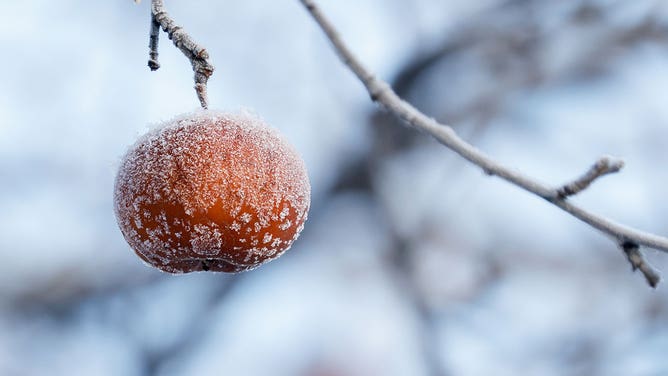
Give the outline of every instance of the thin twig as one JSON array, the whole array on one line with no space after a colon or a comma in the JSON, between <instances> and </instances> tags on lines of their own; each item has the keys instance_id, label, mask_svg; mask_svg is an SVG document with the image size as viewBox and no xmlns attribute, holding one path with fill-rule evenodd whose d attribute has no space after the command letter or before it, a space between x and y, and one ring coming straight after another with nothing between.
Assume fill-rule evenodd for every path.
<instances>
[{"instance_id":1,"label":"thin twig","mask_svg":"<svg viewBox=\"0 0 668 376\"><path fill-rule=\"evenodd\" d=\"M647 282L651 287L655 288L660 281L660 274L646 261L637 244L630 242L626 242L621 245L622 250L625 252L626 256L632 267L633 271L639 270L644 276Z\"/></svg>"},{"instance_id":2,"label":"thin twig","mask_svg":"<svg viewBox=\"0 0 668 376\"><path fill-rule=\"evenodd\" d=\"M565 185L558 189L557 192L558 196L563 199L570 196L575 195L586 189L596 180L608 174L619 172L624 167L624 161L606 156L599 159L587 172L577 179L572 182Z\"/></svg>"},{"instance_id":3,"label":"thin twig","mask_svg":"<svg viewBox=\"0 0 668 376\"><path fill-rule=\"evenodd\" d=\"M330 41L339 57L365 86L372 100L382 105L386 110L405 121L409 126L426 133L465 159L479 167L487 174L494 175L544 199L610 237L619 245L628 242L662 251L668 253L668 238L637 230L588 211L570 202L564 197L559 188L552 188L530 177L503 165L472 145L460 138L451 127L439 123L421 112L398 96L386 82L378 78L362 64L342 40L332 24L313 0L300 0ZM587 177L583 181L588 179L590 184L597 176Z\"/></svg>"},{"instance_id":4,"label":"thin twig","mask_svg":"<svg viewBox=\"0 0 668 376\"><path fill-rule=\"evenodd\" d=\"M151 24L149 44L149 58L148 65L152 71L159 70L160 66L158 59L159 55L158 48L159 44L159 40L160 24L156 19L155 14L151 13Z\"/></svg>"},{"instance_id":5,"label":"thin twig","mask_svg":"<svg viewBox=\"0 0 668 376\"><path fill-rule=\"evenodd\" d=\"M183 53L190 61L192 65L194 73L195 89L202 108L208 108L207 83L209 78L213 73L214 69L213 65L209 62L209 55L205 48L196 43L181 27L176 25L174 21L167 13L164 8L164 4L162 0L152 0L151 13L152 11L152 19L150 53L149 65L153 71L159 66L157 59L157 33L155 40L155 52L153 43L154 41L153 36L154 24L157 23L168 35L176 47L180 49ZM155 59L155 69L150 64Z\"/></svg>"}]
</instances>

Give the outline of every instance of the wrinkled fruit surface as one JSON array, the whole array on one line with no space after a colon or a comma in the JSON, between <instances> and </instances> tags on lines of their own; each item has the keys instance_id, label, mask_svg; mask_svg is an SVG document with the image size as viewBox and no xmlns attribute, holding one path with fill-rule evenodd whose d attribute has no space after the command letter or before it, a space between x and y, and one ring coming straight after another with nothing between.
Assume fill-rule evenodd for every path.
<instances>
[{"instance_id":1,"label":"wrinkled fruit surface","mask_svg":"<svg viewBox=\"0 0 668 376\"><path fill-rule=\"evenodd\" d=\"M291 146L274 129L267 126L261 119L249 114L230 114L203 110L179 116L145 135L133 145L122 160L115 183L114 202L117 221L125 239L142 260L164 272L185 273L196 271L238 272L254 268L283 254L297 238L306 220L310 203L310 185L303 161Z\"/></svg>"}]
</instances>

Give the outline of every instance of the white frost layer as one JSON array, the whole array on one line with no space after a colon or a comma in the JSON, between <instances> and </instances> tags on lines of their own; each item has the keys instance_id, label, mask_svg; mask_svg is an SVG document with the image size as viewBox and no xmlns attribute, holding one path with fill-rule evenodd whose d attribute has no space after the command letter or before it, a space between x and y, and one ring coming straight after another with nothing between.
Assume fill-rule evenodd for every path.
<instances>
[{"instance_id":1,"label":"white frost layer","mask_svg":"<svg viewBox=\"0 0 668 376\"><path fill-rule=\"evenodd\" d=\"M166 265L175 260L189 259L224 258L231 263L244 266L258 264L267 258L275 258L289 248L303 227L310 203L310 186L304 163L297 153L276 130L268 126L257 116L246 113L231 114L208 110L200 110L182 115L157 127L137 141L123 159L117 178L114 198L117 217L122 231L132 248L148 259Z\"/></svg>"}]
</instances>

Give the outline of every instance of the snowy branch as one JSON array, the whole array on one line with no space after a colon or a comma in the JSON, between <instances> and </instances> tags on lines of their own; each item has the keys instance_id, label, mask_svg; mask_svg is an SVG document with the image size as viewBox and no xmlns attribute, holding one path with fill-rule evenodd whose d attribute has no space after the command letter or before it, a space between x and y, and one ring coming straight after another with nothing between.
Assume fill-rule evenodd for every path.
<instances>
[{"instance_id":1,"label":"snowy branch","mask_svg":"<svg viewBox=\"0 0 668 376\"><path fill-rule=\"evenodd\" d=\"M596 180L606 175L618 172L623 168L624 164L622 160L609 158L611 157L601 157L588 171L580 177L572 182L565 185L558 189L557 193L560 198L564 199L569 196L575 195L585 190Z\"/></svg>"},{"instance_id":2,"label":"snowy branch","mask_svg":"<svg viewBox=\"0 0 668 376\"><path fill-rule=\"evenodd\" d=\"M160 24L157 20L154 13L151 14L151 24L149 46L149 58L148 65L153 72L161 67L158 60L159 52L158 53L159 40Z\"/></svg>"},{"instance_id":3,"label":"snowy branch","mask_svg":"<svg viewBox=\"0 0 668 376\"><path fill-rule=\"evenodd\" d=\"M165 31L176 47L180 49L183 53L190 61L194 70L195 89L202 108L208 108L207 85L208 79L213 73L214 69L213 65L209 62L209 55L205 48L199 45L184 31L182 27L176 25L174 21L167 13L164 9L164 4L162 0L152 0L151 5L151 28L149 48L150 48L150 55L148 64L151 70L157 70L160 66L158 60L158 36L160 27Z\"/></svg>"},{"instance_id":4,"label":"snowy branch","mask_svg":"<svg viewBox=\"0 0 668 376\"><path fill-rule=\"evenodd\" d=\"M633 271L640 270L645 277L648 284L652 287L656 287L660 281L660 277L658 273L652 266L647 263L639 249L638 245L630 242L626 242L621 245L622 249L626 255L629 262L630 262Z\"/></svg>"},{"instance_id":5,"label":"snowy branch","mask_svg":"<svg viewBox=\"0 0 668 376\"><path fill-rule=\"evenodd\" d=\"M313 0L300 0L324 32L342 61L357 77L365 86L372 100L382 105L386 110L405 121L408 125L433 137L442 144L473 164L479 167L487 174L497 176L529 192L542 198L612 238L617 244L621 244L634 270L640 270L645 276L650 286L655 287L659 280L659 276L643 259L638 246L644 246L668 253L668 238L637 230L588 211L570 202L567 198L584 190L594 181L604 175L621 170L623 163L606 157L601 158L589 171L574 181L558 188L551 187L502 164L459 137L451 127L439 123L421 112L398 96L386 82L378 78L364 66L343 41L332 24Z\"/></svg>"}]
</instances>

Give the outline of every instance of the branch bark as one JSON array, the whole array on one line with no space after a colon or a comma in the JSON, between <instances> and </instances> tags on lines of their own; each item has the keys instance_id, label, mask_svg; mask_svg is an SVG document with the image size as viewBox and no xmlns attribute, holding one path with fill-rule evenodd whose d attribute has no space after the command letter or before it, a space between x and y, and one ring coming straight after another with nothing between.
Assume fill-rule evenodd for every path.
<instances>
[{"instance_id":1,"label":"branch bark","mask_svg":"<svg viewBox=\"0 0 668 376\"><path fill-rule=\"evenodd\" d=\"M149 58L148 65L151 71L159 70L160 66L158 59L159 55L158 48L159 44L159 40L160 24L157 20L154 13L152 11L151 16L151 24L149 44Z\"/></svg>"},{"instance_id":2,"label":"branch bark","mask_svg":"<svg viewBox=\"0 0 668 376\"><path fill-rule=\"evenodd\" d=\"M577 179L570 183L566 184L557 190L557 194L562 200L570 196L575 195L585 190L596 180L608 174L619 172L624 167L624 161L605 156L600 158L587 172Z\"/></svg>"},{"instance_id":3,"label":"branch bark","mask_svg":"<svg viewBox=\"0 0 668 376\"><path fill-rule=\"evenodd\" d=\"M158 59L158 35L160 26L165 31L176 47L180 49L185 56L189 59L193 68L196 93L202 107L206 109L208 106L207 83L209 78L214 72L214 67L209 61L209 55L205 48L196 43L190 35L181 27L176 25L174 21L164 9L164 2L161 0L152 0L151 5L151 28L149 48L150 48L150 55L148 64L151 70L157 70L160 66Z\"/></svg>"},{"instance_id":4,"label":"branch bark","mask_svg":"<svg viewBox=\"0 0 668 376\"><path fill-rule=\"evenodd\" d=\"M620 245L625 254L634 271L639 270L644 276L647 282L651 287L655 288L658 284L660 280L660 277L658 273L645 259L639 249L639 245L629 242L627 242Z\"/></svg>"},{"instance_id":5,"label":"branch bark","mask_svg":"<svg viewBox=\"0 0 668 376\"><path fill-rule=\"evenodd\" d=\"M304 6L326 35L340 59L357 77L365 86L372 100L380 104L388 111L401 119L411 127L427 134L468 161L481 168L486 174L498 177L524 190L542 198L608 236L617 244L633 244L636 248L628 258L634 269L642 271L651 287L655 287L659 280L658 274L651 269L642 257L638 246L643 246L668 253L668 238L645 232L623 225L584 209L570 202L567 198L584 190L594 181L604 175L621 170L622 161L613 161L607 157L603 157L585 174L572 182L556 188L548 186L532 178L502 164L459 137L451 127L439 123L421 112L398 96L386 82L378 78L360 62L356 56L343 41L333 25L313 0L300 0ZM627 255L630 253L623 247Z\"/></svg>"}]
</instances>

